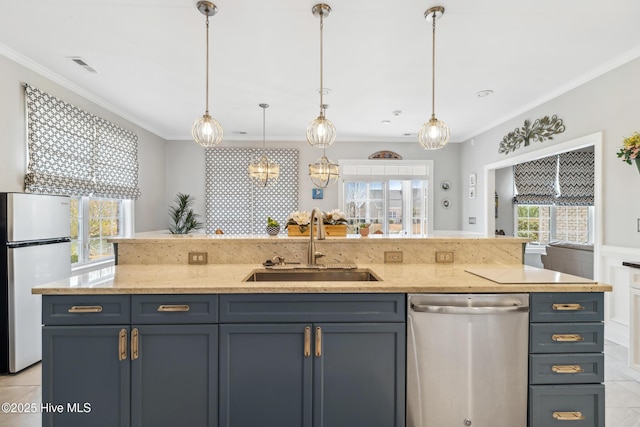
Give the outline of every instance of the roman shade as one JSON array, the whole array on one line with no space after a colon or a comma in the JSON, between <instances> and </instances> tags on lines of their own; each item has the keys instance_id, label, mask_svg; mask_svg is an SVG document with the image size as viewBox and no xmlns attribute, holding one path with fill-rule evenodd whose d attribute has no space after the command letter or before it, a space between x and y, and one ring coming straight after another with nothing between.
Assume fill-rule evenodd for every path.
<instances>
[{"instance_id":1,"label":"roman shade","mask_svg":"<svg viewBox=\"0 0 640 427\"><path fill-rule=\"evenodd\" d=\"M516 192L513 202L517 204L548 205L554 204L557 196L556 185L556 181L558 165L558 155L548 157L518 164L513 167Z\"/></svg>"},{"instance_id":2,"label":"roman shade","mask_svg":"<svg viewBox=\"0 0 640 427\"><path fill-rule=\"evenodd\" d=\"M93 115L29 85L25 85L27 117L28 164L25 179L25 191L33 193L100 197L122 199L137 199L140 195L138 182L137 135L106 120Z\"/></svg>"},{"instance_id":3,"label":"roman shade","mask_svg":"<svg viewBox=\"0 0 640 427\"><path fill-rule=\"evenodd\" d=\"M560 206L593 206L594 202L594 152L577 152L567 152L559 154L559 164L558 181L560 193L555 203Z\"/></svg>"}]
</instances>

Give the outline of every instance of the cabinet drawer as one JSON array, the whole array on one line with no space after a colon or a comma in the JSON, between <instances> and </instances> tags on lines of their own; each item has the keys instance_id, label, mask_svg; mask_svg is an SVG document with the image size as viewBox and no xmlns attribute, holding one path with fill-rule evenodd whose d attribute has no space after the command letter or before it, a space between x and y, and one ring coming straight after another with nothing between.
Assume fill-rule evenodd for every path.
<instances>
[{"instance_id":1,"label":"cabinet drawer","mask_svg":"<svg viewBox=\"0 0 640 427\"><path fill-rule=\"evenodd\" d=\"M42 316L43 324L48 325L83 325L130 324L130 295L44 295L42 301Z\"/></svg>"},{"instance_id":2,"label":"cabinet drawer","mask_svg":"<svg viewBox=\"0 0 640 427\"><path fill-rule=\"evenodd\" d=\"M530 319L531 322L587 322L602 321L604 318L604 293L532 293L530 301L531 306Z\"/></svg>"},{"instance_id":3,"label":"cabinet drawer","mask_svg":"<svg viewBox=\"0 0 640 427\"><path fill-rule=\"evenodd\" d=\"M551 386L530 386L530 405L529 409L530 427L544 427L569 425L573 427L605 427L604 410L604 384L591 385Z\"/></svg>"},{"instance_id":4,"label":"cabinet drawer","mask_svg":"<svg viewBox=\"0 0 640 427\"><path fill-rule=\"evenodd\" d=\"M539 323L530 325L530 353L595 353L603 351L604 331L604 324L599 322L597 323Z\"/></svg>"},{"instance_id":5,"label":"cabinet drawer","mask_svg":"<svg viewBox=\"0 0 640 427\"><path fill-rule=\"evenodd\" d=\"M588 354L538 354L530 355L529 365L530 381L531 384L554 384L599 383L604 381L604 355L601 353L590 353Z\"/></svg>"},{"instance_id":6,"label":"cabinet drawer","mask_svg":"<svg viewBox=\"0 0 640 427\"><path fill-rule=\"evenodd\" d=\"M197 294L199 295L132 295L132 314L131 316L132 324L188 324L217 323L218 319L218 295Z\"/></svg>"},{"instance_id":7,"label":"cabinet drawer","mask_svg":"<svg viewBox=\"0 0 640 427\"><path fill-rule=\"evenodd\" d=\"M266 322L272 323L293 322L404 322L406 313L405 306L405 296L401 294L257 294L249 295L220 295L220 323L243 323Z\"/></svg>"}]
</instances>

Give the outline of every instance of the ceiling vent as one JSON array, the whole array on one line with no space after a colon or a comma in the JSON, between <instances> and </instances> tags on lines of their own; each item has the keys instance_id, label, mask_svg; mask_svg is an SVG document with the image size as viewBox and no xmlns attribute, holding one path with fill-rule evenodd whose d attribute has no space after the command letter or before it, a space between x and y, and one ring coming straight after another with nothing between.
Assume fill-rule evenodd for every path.
<instances>
[{"instance_id":1,"label":"ceiling vent","mask_svg":"<svg viewBox=\"0 0 640 427\"><path fill-rule=\"evenodd\" d=\"M70 59L75 63L80 66L84 68L86 70L92 73L98 73L98 71L94 68L89 65L82 57L67 57Z\"/></svg>"}]
</instances>

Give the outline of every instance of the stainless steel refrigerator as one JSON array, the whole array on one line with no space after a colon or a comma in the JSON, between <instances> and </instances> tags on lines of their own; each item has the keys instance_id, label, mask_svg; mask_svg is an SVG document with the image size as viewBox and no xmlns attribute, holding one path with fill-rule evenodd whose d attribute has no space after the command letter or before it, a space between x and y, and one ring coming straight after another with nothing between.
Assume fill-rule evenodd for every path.
<instances>
[{"instance_id":1,"label":"stainless steel refrigerator","mask_svg":"<svg viewBox=\"0 0 640 427\"><path fill-rule=\"evenodd\" d=\"M0 373L15 373L41 360L42 351L41 328L41 296L31 294L31 288L37 285L70 277L71 264L70 255L70 202L68 197L15 193L0 193L0 293Z\"/></svg>"}]
</instances>

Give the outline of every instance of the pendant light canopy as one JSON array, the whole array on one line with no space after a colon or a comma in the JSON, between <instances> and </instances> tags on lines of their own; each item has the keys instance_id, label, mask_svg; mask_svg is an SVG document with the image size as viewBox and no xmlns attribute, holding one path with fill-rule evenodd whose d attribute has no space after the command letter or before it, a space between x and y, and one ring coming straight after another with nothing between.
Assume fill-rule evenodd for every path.
<instances>
[{"instance_id":1,"label":"pendant light canopy","mask_svg":"<svg viewBox=\"0 0 640 427\"><path fill-rule=\"evenodd\" d=\"M320 3L313 6L312 11L313 15L320 18L320 109L320 113L318 117L310 123L307 129L307 141L311 146L319 148L326 148L334 143L336 135L336 129L332 122L325 117L325 107L323 97L324 93L323 80L323 26L324 18L328 17L331 11L330 5Z\"/></svg>"},{"instance_id":2,"label":"pendant light canopy","mask_svg":"<svg viewBox=\"0 0 640 427\"><path fill-rule=\"evenodd\" d=\"M336 183L339 178L339 166L335 163L326 157L324 150L323 151L323 156L314 163L309 165L309 175L313 183L318 187L325 188Z\"/></svg>"},{"instance_id":3,"label":"pendant light canopy","mask_svg":"<svg viewBox=\"0 0 640 427\"><path fill-rule=\"evenodd\" d=\"M192 128L192 136L197 143L206 148L214 147L222 141L223 134L223 130L219 122L212 117L209 113L209 17L213 16L217 13L217 9L216 5L208 1L200 1L196 4L198 9L206 18L206 106L204 115L195 121Z\"/></svg>"},{"instance_id":4,"label":"pendant light canopy","mask_svg":"<svg viewBox=\"0 0 640 427\"><path fill-rule=\"evenodd\" d=\"M435 6L427 10L424 15L426 20L432 20L432 30L433 34L432 49L432 114L430 120L423 125L419 132L418 137L419 142L424 149L438 149L442 148L448 143L450 136L450 132L448 126L443 121L439 120L435 117L435 47L436 25L436 20L440 18L444 13L444 7L440 6Z\"/></svg>"},{"instance_id":5,"label":"pendant light canopy","mask_svg":"<svg viewBox=\"0 0 640 427\"><path fill-rule=\"evenodd\" d=\"M257 187L265 188L274 184L277 180L280 173L280 166L267 157L265 153L265 112L269 105L265 103L258 104L263 110L263 143L261 156L257 159L251 162L248 167L248 172L251 180Z\"/></svg>"}]
</instances>

